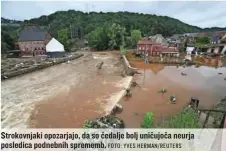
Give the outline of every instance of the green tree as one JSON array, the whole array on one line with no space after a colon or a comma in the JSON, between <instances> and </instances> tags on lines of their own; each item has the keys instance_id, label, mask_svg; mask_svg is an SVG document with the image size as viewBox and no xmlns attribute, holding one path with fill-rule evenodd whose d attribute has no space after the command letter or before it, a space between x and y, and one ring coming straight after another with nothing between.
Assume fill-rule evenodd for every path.
<instances>
[{"instance_id":1,"label":"green tree","mask_svg":"<svg viewBox=\"0 0 226 151\"><path fill-rule=\"evenodd\" d=\"M69 40L69 30L67 29L62 29L58 31L58 35L57 36L59 41L65 45L66 45L68 40Z\"/></svg>"},{"instance_id":2,"label":"green tree","mask_svg":"<svg viewBox=\"0 0 226 151\"><path fill-rule=\"evenodd\" d=\"M88 40L89 46L98 50L104 50L108 48L108 44L109 40L106 32L106 28L104 27L99 27L97 28L88 35Z\"/></svg>"},{"instance_id":3,"label":"green tree","mask_svg":"<svg viewBox=\"0 0 226 151\"><path fill-rule=\"evenodd\" d=\"M66 51L69 51L70 49L69 45L70 47L69 37L69 31L66 27L65 29L62 29L58 31L57 35L57 39L63 44Z\"/></svg>"},{"instance_id":4,"label":"green tree","mask_svg":"<svg viewBox=\"0 0 226 151\"><path fill-rule=\"evenodd\" d=\"M107 33L107 37L108 36L110 40L108 45L110 49L119 49L120 46L125 46L125 36L124 38L125 32L125 28L115 23L113 23L109 28Z\"/></svg>"},{"instance_id":5,"label":"green tree","mask_svg":"<svg viewBox=\"0 0 226 151\"><path fill-rule=\"evenodd\" d=\"M125 38L125 46L128 48L132 48L132 42L131 37L127 36Z\"/></svg>"},{"instance_id":6,"label":"green tree","mask_svg":"<svg viewBox=\"0 0 226 151\"><path fill-rule=\"evenodd\" d=\"M131 39L132 47L135 47L136 46L138 41L142 38L141 35L141 34L140 30L132 30L131 33Z\"/></svg>"},{"instance_id":7,"label":"green tree","mask_svg":"<svg viewBox=\"0 0 226 151\"><path fill-rule=\"evenodd\" d=\"M10 35L3 31L1 33L1 53L3 54L10 50L14 49L14 45L15 41L13 39Z\"/></svg>"},{"instance_id":8,"label":"green tree","mask_svg":"<svg viewBox=\"0 0 226 151\"><path fill-rule=\"evenodd\" d=\"M125 55L126 51L126 49L122 46L120 46L120 49L121 55Z\"/></svg>"},{"instance_id":9,"label":"green tree","mask_svg":"<svg viewBox=\"0 0 226 151\"><path fill-rule=\"evenodd\" d=\"M210 42L210 38L208 37L196 37L195 41L196 39L196 43L203 44L209 44Z\"/></svg>"}]
</instances>

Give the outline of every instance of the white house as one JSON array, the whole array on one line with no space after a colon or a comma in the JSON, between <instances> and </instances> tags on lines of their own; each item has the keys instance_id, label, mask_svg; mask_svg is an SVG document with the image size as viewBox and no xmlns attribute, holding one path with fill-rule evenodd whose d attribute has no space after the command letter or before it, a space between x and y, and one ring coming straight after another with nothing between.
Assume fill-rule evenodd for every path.
<instances>
[{"instance_id":1,"label":"white house","mask_svg":"<svg viewBox=\"0 0 226 151\"><path fill-rule=\"evenodd\" d=\"M186 49L187 55L191 55L195 48L196 47L187 47Z\"/></svg>"},{"instance_id":2,"label":"white house","mask_svg":"<svg viewBox=\"0 0 226 151\"><path fill-rule=\"evenodd\" d=\"M225 45L222 50L221 53L222 54L226 54L226 45Z\"/></svg>"},{"instance_id":3,"label":"white house","mask_svg":"<svg viewBox=\"0 0 226 151\"><path fill-rule=\"evenodd\" d=\"M46 53L48 57L54 58L58 58L63 57L65 56L65 52L64 47L61 43L54 38L52 38L46 46Z\"/></svg>"}]
</instances>

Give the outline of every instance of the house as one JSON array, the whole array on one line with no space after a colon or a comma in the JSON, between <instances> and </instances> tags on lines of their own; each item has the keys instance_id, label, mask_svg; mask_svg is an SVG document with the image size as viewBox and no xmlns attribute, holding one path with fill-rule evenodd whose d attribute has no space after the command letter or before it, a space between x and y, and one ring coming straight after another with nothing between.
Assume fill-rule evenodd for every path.
<instances>
[{"instance_id":1,"label":"house","mask_svg":"<svg viewBox=\"0 0 226 151\"><path fill-rule=\"evenodd\" d=\"M198 33L194 36L197 37L210 37L211 35L211 33L207 32L202 32Z\"/></svg>"},{"instance_id":2,"label":"house","mask_svg":"<svg viewBox=\"0 0 226 151\"><path fill-rule=\"evenodd\" d=\"M226 45L225 45L222 50L221 53L222 54L226 54Z\"/></svg>"},{"instance_id":3,"label":"house","mask_svg":"<svg viewBox=\"0 0 226 151\"><path fill-rule=\"evenodd\" d=\"M219 44L220 42L220 36L218 35L213 35L211 41L212 44Z\"/></svg>"},{"instance_id":4,"label":"house","mask_svg":"<svg viewBox=\"0 0 226 151\"><path fill-rule=\"evenodd\" d=\"M195 42L195 38L197 34L198 33L187 33L182 36L184 36L185 46L186 48L186 44L189 44Z\"/></svg>"},{"instance_id":5,"label":"house","mask_svg":"<svg viewBox=\"0 0 226 151\"><path fill-rule=\"evenodd\" d=\"M218 44L222 43L222 39L226 39L226 35L225 37L226 33L226 31L218 31L214 33L212 37L211 43L214 44ZM226 42L226 40L223 40L223 43Z\"/></svg>"},{"instance_id":6,"label":"house","mask_svg":"<svg viewBox=\"0 0 226 151\"><path fill-rule=\"evenodd\" d=\"M179 50L175 47L170 48L158 43L154 43L153 41L149 40L139 40L137 46L137 52L140 53L148 53L148 54L153 56L168 55L177 55L178 57L179 53Z\"/></svg>"},{"instance_id":7,"label":"house","mask_svg":"<svg viewBox=\"0 0 226 151\"><path fill-rule=\"evenodd\" d=\"M20 55L23 56L29 56L44 55L46 52L46 47L47 43L51 40L52 37L51 36L48 32L44 31L39 27L34 26L30 26L26 28L20 33L20 36L17 42L20 51Z\"/></svg>"},{"instance_id":8,"label":"house","mask_svg":"<svg viewBox=\"0 0 226 151\"><path fill-rule=\"evenodd\" d=\"M221 43L226 43L226 33L221 39Z\"/></svg>"},{"instance_id":9,"label":"house","mask_svg":"<svg viewBox=\"0 0 226 151\"><path fill-rule=\"evenodd\" d=\"M187 55L190 55L194 53L195 47L187 47L186 49Z\"/></svg>"},{"instance_id":10,"label":"house","mask_svg":"<svg viewBox=\"0 0 226 151\"><path fill-rule=\"evenodd\" d=\"M179 50L175 47L163 47L160 51L161 55L162 55L165 56L163 55L170 56L175 56L179 57Z\"/></svg>"},{"instance_id":11,"label":"house","mask_svg":"<svg viewBox=\"0 0 226 151\"><path fill-rule=\"evenodd\" d=\"M165 39L161 34L157 34L153 36L150 36L149 38L150 40L155 43L159 43L159 44L167 46L168 45L167 40L168 39Z\"/></svg>"},{"instance_id":12,"label":"house","mask_svg":"<svg viewBox=\"0 0 226 151\"><path fill-rule=\"evenodd\" d=\"M58 41L54 38L52 38L48 44L46 46L46 55L51 58L60 58L65 56L65 50L63 45Z\"/></svg>"},{"instance_id":13,"label":"house","mask_svg":"<svg viewBox=\"0 0 226 151\"><path fill-rule=\"evenodd\" d=\"M162 48L161 44L155 43L150 40L139 40L137 46L137 52L142 53L148 53L150 55L155 53L155 51L156 53L158 48L159 50L161 46Z\"/></svg>"}]
</instances>

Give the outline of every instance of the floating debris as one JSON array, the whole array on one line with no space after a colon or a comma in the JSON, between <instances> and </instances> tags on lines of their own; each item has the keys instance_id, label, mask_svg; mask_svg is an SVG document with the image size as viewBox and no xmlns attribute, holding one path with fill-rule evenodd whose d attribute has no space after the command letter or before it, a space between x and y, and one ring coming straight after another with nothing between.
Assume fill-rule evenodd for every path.
<instances>
[{"instance_id":1,"label":"floating debris","mask_svg":"<svg viewBox=\"0 0 226 151\"><path fill-rule=\"evenodd\" d=\"M130 90L131 89L126 89L126 96L128 97L132 95L132 94Z\"/></svg>"},{"instance_id":2,"label":"floating debris","mask_svg":"<svg viewBox=\"0 0 226 151\"><path fill-rule=\"evenodd\" d=\"M160 93L166 93L167 91L168 90L164 88L159 91L157 92Z\"/></svg>"},{"instance_id":3,"label":"floating debris","mask_svg":"<svg viewBox=\"0 0 226 151\"><path fill-rule=\"evenodd\" d=\"M181 74L182 76L186 76L187 74L183 72Z\"/></svg>"},{"instance_id":4,"label":"floating debris","mask_svg":"<svg viewBox=\"0 0 226 151\"><path fill-rule=\"evenodd\" d=\"M134 80L131 84L131 87L136 87L138 85Z\"/></svg>"},{"instance_id":5,"label":"floating debris","mask_svg":"<svg viewBox=\"0 0 226 151\"><path fill-rule=\"evenodd\" d=\"M221 75L224 74L220 72L217 74Z\"/></svg>"},{"instance_id":6,"label":"floating debris","mask_svg":"<svg viewBox=\"0 0 226 151\"><path fill-rule=\"evenodd\" d=\"M175 104L176 102L176 97L177 96L174 95L170 96L170 99L171 103Z\"/></svg>"},{"instance_id":7,"label":"floating debris","mask_svg":"<svg viewBox=\"0 0 226 151\"><path fill-rule=\"evenodd\" d=\"M96 65L96 67L100 70L101 69L103 64L104 64L103 61Z\"/></svg>"},{"instance_id":8,"label":"floating debris","mask_svg":"<svg viewBox=\"0 0 226 151\"><path fill-rule=\"evenodd\" d=\"M226 81L226 78L223 79Z\"/></svg>"}]
</instances>

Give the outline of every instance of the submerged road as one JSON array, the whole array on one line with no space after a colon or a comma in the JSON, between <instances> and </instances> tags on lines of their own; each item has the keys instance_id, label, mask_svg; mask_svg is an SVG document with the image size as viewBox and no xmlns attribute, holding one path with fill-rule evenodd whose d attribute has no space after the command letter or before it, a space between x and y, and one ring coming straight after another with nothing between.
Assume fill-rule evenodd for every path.
<instances>
[{"instance_id":1,"label":"submerged road","mask_svg":"<svg viewBox=\"0 0 226 151\"><path fill-rule=\"evenodd\" d=\"M1 88L1 110L2 128L22 128L31 127L46 128L50 127L55 128L60 128L81 127L84 121L84 120L104 114L112 105L112 99L116 98L119 92L124 89L124 84L128 82L128 77L124 78L120 76L123 67L122 63L119 59L119 54L114 52L95 53L89 52L82 57L69 63L65 63L34 72L10 79L1 82ZM98 74L95 66L101 61L105 62Z\"/></svg>"}]
</instances>

